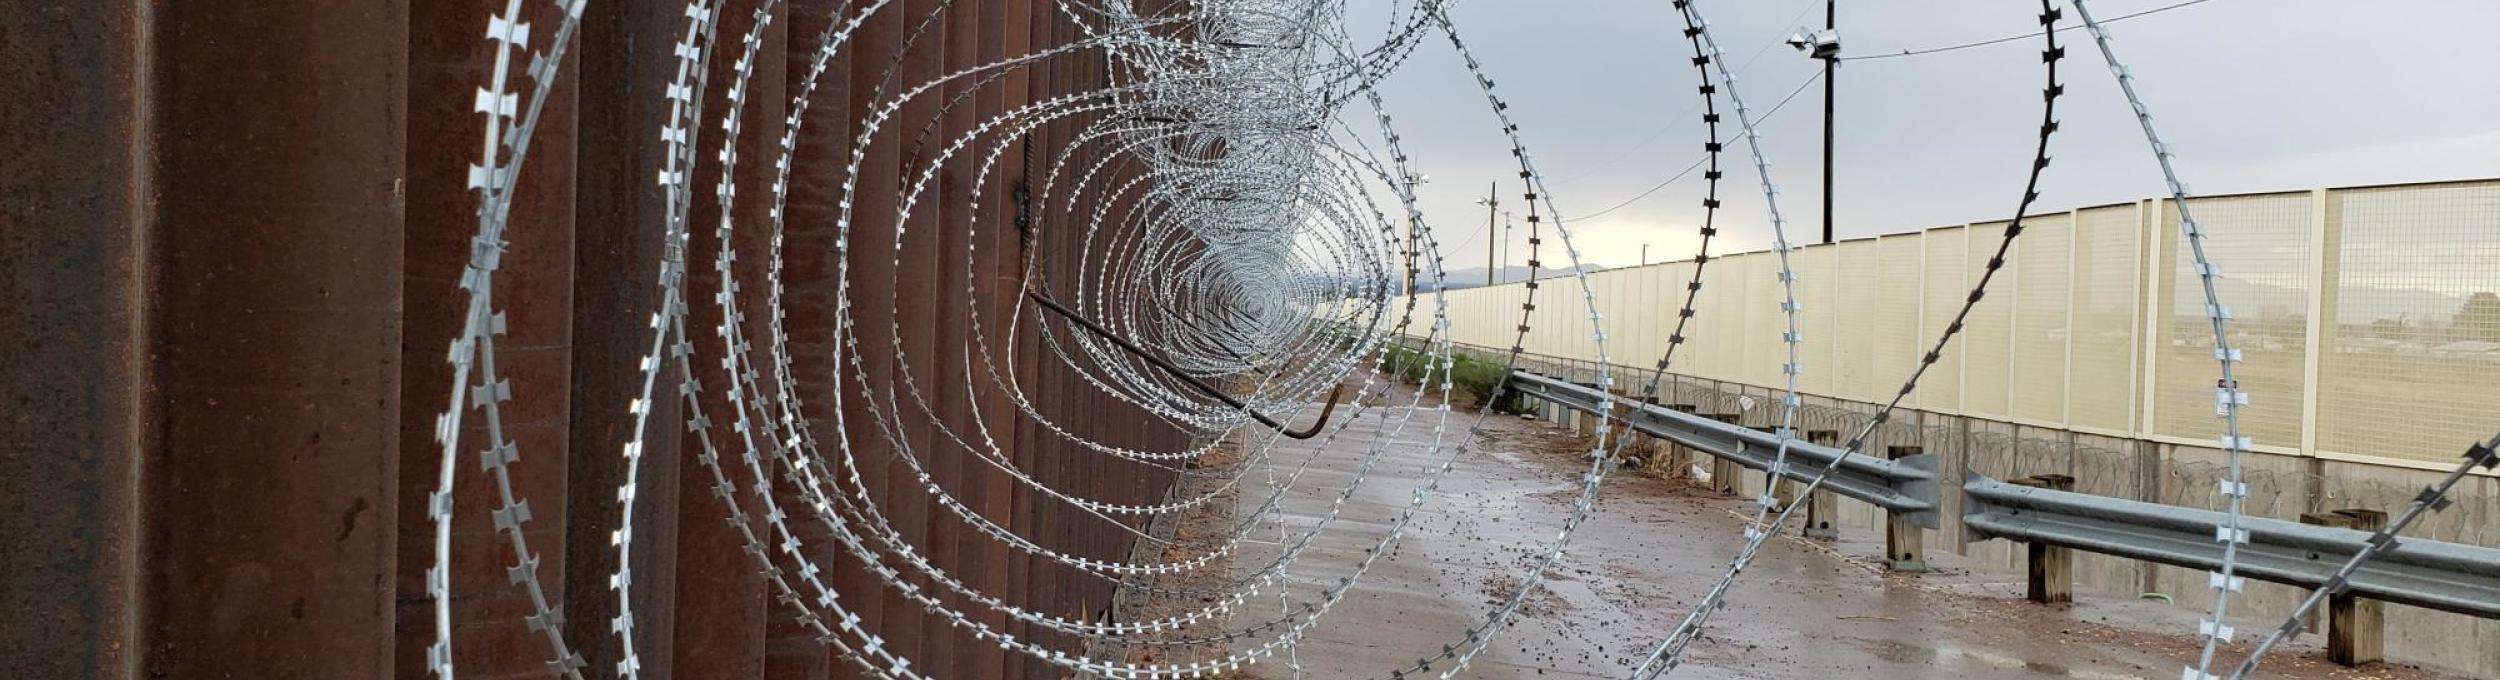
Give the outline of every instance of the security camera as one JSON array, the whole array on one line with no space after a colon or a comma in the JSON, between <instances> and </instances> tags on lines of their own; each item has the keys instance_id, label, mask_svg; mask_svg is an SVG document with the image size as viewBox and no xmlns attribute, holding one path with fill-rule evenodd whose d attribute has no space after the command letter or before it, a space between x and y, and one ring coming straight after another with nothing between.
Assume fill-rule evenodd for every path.
<instances>
[{"instance_id":1,"label":"security camera","mask_svg":"<svg viewBox=\"0 0 2500 680\"><path fill-rule=\"evenodd\" d=\"M1799 29L1784 41L1788 45L1817 59L1836 59L1840 49L1840 43L1836 30L1826 30L1809 32L1803 29Z\"/></svg>"}]
</instances>

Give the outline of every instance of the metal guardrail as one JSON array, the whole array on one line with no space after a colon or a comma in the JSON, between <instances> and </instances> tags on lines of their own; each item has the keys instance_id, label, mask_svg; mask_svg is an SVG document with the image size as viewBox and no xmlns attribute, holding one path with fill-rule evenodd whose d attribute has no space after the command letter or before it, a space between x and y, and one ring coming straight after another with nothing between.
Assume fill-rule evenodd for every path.
<instances>
[{"instance_id":1,"label":"metal guardrail","mask_svg":"<svg viewBox=\"0 0 2500 680\"><path fill-rule=\"evenodd\" d=\"M1939 483L1934 456L1921 454L1891 460L1856 454L1844 458L1822 487L1906 517L1919 526L1930 529L1939 528L1938 507ZM1759 470L1768 470L1782 440L1777 435L1659 406L1617 399L1617 412L1632 429ZM1530 373L1513 373L1513 386L1525 395L1586 413L1596 413L1601 395L1597 388ZM1840 449L1791 438L1788 442L1788 461L1780 476L1801 481L1810 480L1817 472L1843 456Z\"/></svg>"},{"instance_id":2,"label":"metal guardrail","mask_svg":"<svg viewBox=\"0 0 2500 680\"><path fill-rule=\"evenodd\" d=\"M1974 475L1962 486L1964 532L1974 540L2000 538L2205 570L2219 567L2224 513L2022 485ZM2349 590L2360 597L2488 618L2500 618L2500 549L2401 537L2396 544L2368 562L2350 579ZM2238 525L2246 532L2234 573L2246 578L2312 588L2322 585L2338 566L2365 547L2372 532L2245 516ZM1906 516L1923 528L1937 528L1940 491L1934 458L1924 455L1888 460L1853 454L1841 462L1823 488ZM1765 469L1780 441L1776 435L1672 409L1618 399L1616 411L1632 429L1756 469ZM1519 371L1512 376L1514 386L1525 395L1581 412L1598 413L1599 388ZM1840 454L1837 448L1790 439L1787 478L1805 480Z\"/></svg>"},{"instance_id":3,"label":"metal guardrail","mask_svg":"<svg viewBox=\"0 0 2500 680\"><path fill-rule=\"evenodd\" d=\"M2224 513L2019 485L1985 477L1973 477L1963 486L1965 532L1974 539L1997 538L2057 545L2079 550L2197 569L2215 569L2221 561ZM2363 565L2350 581L2350 591L2363 597L2488 618L2500 618L2500 549L2401 537L2394 545ZM2275 519L2243 517L2239 525L2247 534L2237 556L2235 573L2248 578L2311 588L2319 586L2343 563L2366 546L2372 532L2303 524Z\"/></svg>"}]
</instances>

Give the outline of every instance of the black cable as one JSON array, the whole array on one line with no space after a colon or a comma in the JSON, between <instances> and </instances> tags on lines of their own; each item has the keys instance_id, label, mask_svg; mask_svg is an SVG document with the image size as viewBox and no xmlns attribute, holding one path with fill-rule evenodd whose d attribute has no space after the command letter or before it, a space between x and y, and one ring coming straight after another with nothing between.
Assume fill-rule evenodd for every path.
<instances>
[{"instance_id":1,"label":"black cable","mask_svg":"<svg viewBox=\"0 0 2500 680\"><path fill-rule=\"evenodd\" d=\"M1905 50L1897 53L1850 57L1842 57L1840 61L1854 61L1883 59L1941 53L1986 46L2041 36L2044 32L2037 31L2018 35L1948 46L1915 50ZM2115 17L2100 23L2106 24L2159 13L2204 3L2210 0L2187 0L2187 1ZM2060 32L2081 29L2081 25L2055 29Z\"/></svg>"},{"instance_id":2,"label":"black cable","mask_svg":"<svg viewBox=\"0 0 2500 680\"><path fill-rule=\"evenodd\" d=\"M1645 198L1688 175L1694 170L1702 166L1710 158L1706 156L1689 165L1678 173L1624 201L1608 208L1574 218L1578 220L1592 219L1628 206ZM1821 72L1816 72L1813 76L1801 84L1779 102L1765 112L1761 120L1766 122L1782 108L1822 77Z\"/></svg>"}]
</instances>

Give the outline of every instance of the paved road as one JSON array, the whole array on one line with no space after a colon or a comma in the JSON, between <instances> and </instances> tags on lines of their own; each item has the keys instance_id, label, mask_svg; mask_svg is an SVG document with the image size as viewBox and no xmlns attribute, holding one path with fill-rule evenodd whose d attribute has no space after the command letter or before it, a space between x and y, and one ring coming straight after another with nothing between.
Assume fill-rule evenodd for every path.
<instances>
[{"instance_id":1,"label":"paved road","mask_svg":"<svg viewBox=\"0 0 2500 680\"><path fill-rule=\"evenodd\" d=\"M1841 678L2173 679L2193 653L2194 614L2153 603L2089 596L2070 609L2024 603L2018 574L1970 570L1947 555L1936 555L1941 573L1915 577L1885 575L1865 557L1880 553L1880 537L1850 536L1837 544L1784 539L1758 559L1676 678L1825 679ZM1416 653L1453 643L1512 587L1537 542L1553 536L1574 497L1582 447L1555 426L1503 416L1491 421L1487 444L1467 455L1405 537L1296 650L1303 678L1385 677L1387 670L1411 663ZM1575 535L1570 552L1523 611L1464 676L1476 678L1620 678L1679 619L1741 543L1741 502L1677 483L1623 474L1608 483L1596 516ZM1387 460L1347 505L1321 541L1291 571L1295 594L1310 593L1347 575L1419 482L1432 454L1421 419L1389 446ZM1382 421L1376 412L1354 423L1297 485L1280 517L1284 532L1307 531L1345 486ZM2303 645L2269 659L2270 678L2449 678L2399 666L2352 671L2325 665L2315 647ZM1245 512L1271 492L1264 473L1254 468L1240 500ZM1279 680L1294 676L1285 663L1260 663L1255 676ZM1235 568L1264 563L1274 545L1246 549ZM1269 595L1242 615L1271 617L1278 602ZM1280 464L1307 458L1314 442L1278 455Z\"/></svg>"}]
</instances>

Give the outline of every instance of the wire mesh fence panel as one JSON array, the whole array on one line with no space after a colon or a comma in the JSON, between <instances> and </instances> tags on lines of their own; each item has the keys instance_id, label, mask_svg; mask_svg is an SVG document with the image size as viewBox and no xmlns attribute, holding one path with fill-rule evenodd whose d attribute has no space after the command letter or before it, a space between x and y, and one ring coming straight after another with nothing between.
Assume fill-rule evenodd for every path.
<instances>
[{"instance_id":1,"label":"wire mesh fence panel","mask_svg":"<svg viewBox=\"0 0 2500 680\"><path fill-rule=\"evenodd\" d=\"M2337 190L2330 194L2325 212L2328 243L2340 246L2331 262L2323 318L2319 373L2318 449L2334 453L2449 462L2469 443L2489 436L2500 415L2500 313L2500 211L2500 181L2438 185Z\"/></svg>"},{"instance_id":2,"label":"wire mesh fence panel","mask_svg":"<svg viewBox=\"0 0 2500 680\"><path fill-rule=\"evenodd\" d=\"M1873 286L1877 292L1874 356L1874 385L1880 397L1887 398L1906 382L1927 344L1920 329L1921 293L1919 282L1924 255L1923 232L1883 236L1878 241L1878 254L1881 259ZM1902 401L1902 408L1917 408L1921 402L1915 393Z\"/></svg>"},{"instance_id":3,"label":"wire mesh fence panel","mask_svg":"<svg viewBox=\"0 0 2500 680\"><path fill-rule=\"evenodd\" d=\"M1705 378L1717 378L1716 366L1721 327L1731 311L1719 304L1719 287L1723 280L1711 275L1711 269L1724 262L1715 257L1712 263L1701 264L1700 280L1702 287L1693 301L1693 316L1685 327L1686 344L1678 353L1676 369L1681 374Z\"/></svg>"},{"instance_id":4,"label":"wire mesh fence panel","mask_svg":"<svg viewBox=\"0 0 2500 680\"><path fill-rule=\"evenodd\" d=\"M1929 347L1951 321L1969 292L1967 247L1968 229L1960 226L1929 230L1922 240L1924 251L1921 302L1922 313L1920 339ZM1925 409L1945 413L1962 413L1962 382L1965 337L1944 348L1937 362L1923 379L1916 395Z\"/></svg>"},{"instance_id":5,"label":"wire mesh fence panel","mask_svg":"<svg viewBox=\"0 0 2500 680\"><path fill-rule=\"evenodd\" d=\"M2070 213L2028 217L2015 259L2019 275L2010 283L2013 302L2011 416L2026 422L2063 425L2065 418L2070 309L2074 224Z\"/></svg>"},{"instance_id":6,"label":"wire mesh fence panel","mask_svg":"<svg viewBox=\"0 0 2500 680\"><path fill-rule=\"evenodd\" d=\"M1623 301L1606 306L1610 318L1619 322L1627 330L1623 341L1626 345L1625 362L1635 365L1653 364L1657 354L1665 348L1664 336L1650 320L1674 308L1669 306L1662 310L1660 306L1673 304L1664 301L1666 266L1644 266L1633 271L1626 283L1630 295Z\"/></svg>"},{"instance_id":7,"label":"wire mesh fence panel","mask_svg":"<svg viewBox=\"0 0 2500 680\"><path fill-rule=\"evenodd\" d=\"M2128 432L2134 430L2139 370L2135 358L2141 345L2137 334L2142 296L2139 263L2141 221L2137 206L2131 204L2084 209L2075 216L2069 366L2066 399L2069 426L2107 432Z\"/></svg>"},{"instance_id":8,"label":"wire mesh fence panel","mask_svg":"<svg viewBox=\"0 0 2500 680\"><path fill-rule=\"evenodd\" d=\"M1964 344L1963 411L1972 415L2000 419L2010 416L2013 308L2012 281L2022 273L2019 260L2014 258L2024 244L2018 240L2008 262L1991 285L1993 290L1971 309L1964 334L1958 341ZM1974 278L1994 254L2007 225L2004 221L1974 225L1969 228L1965 263Z\"/></svg>"},{"instance_id":9,"label":"wire mesh fence panel","mask_svg":"<svg viewBox=\"0 0 2500 680\"><path fill-rule=\"evenodd\" d=\"M1642 357L1648 366L1654 366L1655 356L1666 351L1668 341L1676 331L1677 313L1685 302L1686 288L1691 279L1693 264L1686 260L1657 267L1656 301L1638 313L1647 327L1649 335L1655 339L1649 347L1651 356ZM1690 374L1696 352L1689 336L1684 344L1676 349L1671 370L1679 374ZM1684 329L1688 337L1695 329L1689 328Z\"/></svg>"},{"instance_id":10,"label":"wire mesh fence panel","mask_svg":"<svg viewBox=\"0 0 2500 680\"><path fill-rule=\"evenodd\" d=\"M1745 346L1750 338L1745 331L1748 327L1748 320L1756 311L1746 303L1748 293L1745 288L1749 281L1744 273L1758 254L1746 254L1733 257L1724 262L1715 263L1705 272L1713 281L1705 290L1712 292L1712 304L1719 315L1715 322L1705 325L1715 338L1710 364L1713 368L1712 378L1742 382Z\"/></svg>"},{"instance_id":11,"label":"wire mesh fence panel","mask_svg":"<svg viewBox=\"0 0 2500 680\"><path fill-rule=\"evenodd\" d=\"M2296 448L2300 443L2306 322L2310 298L2313 204L2309 192L2192 199L2195 217L2206 234L2207 257L2223 274L2215 286L2222 305L2230 310L2231 346L2242 354L2234 373L2252 403L2240 413L2242 435L2267 449ZM2202 284L2180 234L2176 206L2165 201L2161 229L2171 265L2161 268L2163 302L2157 307L2155 433L2206 442L2220 437L2216 391L2219 373Z\"/></svg>"},{"instance_id":12,"label":"wire mesh fence panel","mask_svg":"<svg viewBox=\"0 0 2500 680\"><path fill-rule=\"evenodd\" d=\"M1879 270L1877 241L1870 239L1839 243L1836 247L1839 277L1846 282L1838 291L1836 325L1836 358L1831 369L1834 374L1836 396L1863 401L1873 401L1879 388L1875 386L1873 368L1876 345L1873 330L1876 323L1878 293L1874 287L1865 283L1874 280Z\"/></svg>"},{"instance_id":13,"label":"wire mesh fence panel","mask_svg":"<svg viewBox=\"0 0 2500 680\"><path fill-rule=\"evenodd\" d=\"M1561 296L1553 293L1560 290L1549 271L1540 271L1535 284L1540 287L1542 294L1536 296L1537 307L1531 313L1531 333L1540 341L1530 350L1542 354L1567 357L1578 357L1576 344L1580 337L1587 335L1586 329L1566 323L1565 312L1573 311L1570 306L1557 301Z\"/></svg>"},{"instance_id":14,"label":"wire mesh fence panel","mask_svg":"<svg viewBox=\"0 0 2500 680\"><path fill-rule=\"evenodd\" d=\"M1747 323L1744 329L1745 363L1739 374L1741 380L1751 384L1776 387L1785 386L1783 366L1788 360L1788 347L1781 337L1787 332L1786 314L1783 306L1788 301L1780 281L1780 260L1777 253L1755 253L1747 257L1742 287L1745 292Z\"/></svg>"},{"instance_id":15,"label":"wire mesh fence panel","mask_svg":"<svg viewBox=\"0 0 2500 680\"><path fill-rule=\"evenodd\" d=\"M2500 272L2489 266L2500 249L2488 243L2500 229L2500 180L2195 198L2210 257L2222 273L2216 292L2229 312L2241 386L2250 396L2243 429L2261 451L2418 462L2447 461L2459 445L2495 427L2500 381ZM2213 400L2217 370L2203 287L2183 255L2176 206L2150 200L2033 217L1993 287L1905 405L1932 412L2073 428L2099 434L2149 434L2184 445L2211 441L2220 433ZM1860 402L1886 401L1957 312L2006 227L1997 222L1799 248L1790 258L1798 276L1801 391ZM1684 375L1775 388L1788 358L1776 253L1721 255L1708 264L1674 369ZM1590 274L1614 363L1649 368L1672 336L1695 264L1688 260ZM1532 331L1520 345L1533 354L1587 361L1597 357L1577 278L1541 268L1539 305L1524 315ZM1455 342L1502 348L1512 346L1530 290L1516 280L1492 288L1446 292ZM1427 334L1436 299L1417 298L1411 335Z\"/></svg>"},{"instance_id":16,"label":"wire mesh fence panel","mask_svg":"<svg viewBox=\"0 0 2500 680\"><path fill-rule=\"evenodd\" d=\"M1654 289L1658 269L1652 266L1619 271L1617 282L1620 299L1611 301L1601 299L1599 306L1612 326L1623 331L1619 337L1610 331L1609 342L1622 347L1618 354L1618 361L1631 364L1643 364L1655 359L1655 350L1664 346L1660 342L1647 337L1647 324L1641 320L1650 315L1656 296Z\"/></svg>"},{"instance_id":17,"label":"wire mesh fence panel","mask_svg":"<svg viewBox=\"0 0 2500 680\"><path fill-rule=\"evenodd\" d=\"M1626 322L1634 309L1635 298L1630 283L1640 273L1636 270L1625 269L1601 272L1589 276L1595 293L1596 309L1600 320L1599 327L1604 333L1610 356L1618 361L1631 360L1633 356L1625 353L1637 342Z\"/></svg>"},{"instance_id":18,"label":"wire mesh fence panel","mask_svg":"<svg viewBox=\"0 0 2500 680\"><path fill-rule=\"evenodd\" d=\"M1803 338L1800 349L1803 371L1800 377L1800 389L1811 394L1833 395L1836 370L1836 335L1841 331L1836 324L1838 292L1845 283L1836 268L1838 246L1818 245L1797 250L1796 267L1799 274L1798 295L1802 308L1800 322Z\"/></svg>"}]
</instances>

